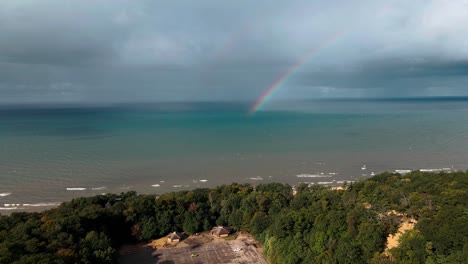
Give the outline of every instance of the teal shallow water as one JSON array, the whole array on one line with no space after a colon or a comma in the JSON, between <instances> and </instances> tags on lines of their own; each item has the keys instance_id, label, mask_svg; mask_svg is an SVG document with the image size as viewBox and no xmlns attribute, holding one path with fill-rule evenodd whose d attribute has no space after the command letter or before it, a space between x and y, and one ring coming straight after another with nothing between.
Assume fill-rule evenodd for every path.
<instances>
[{"instance_id":1,"label":"teal shallow water","mask_svg":"<svg viewBox=\"0 0 468 264\"><path fill-rule=\"evenodd\" d=\"M79 196L107 192L118 192L133 189L143 192L163 192L236 182L257 182L279 181L294 184L303 181L332 184L386 170L430 168L468 169L468 101L432 101L402 102L356 101L350 102L336 101L307 103L306 107L287 111L280 106L274 111L260 112L248 117L242 108L216 106L215 108L166 109L147 107L24 108L0 110L0 208L8 208L12 204L57 202ZM301 174L309 174L309 177L296 177ZM360 169L366 163L367 170ZM66 188L87 188L81 190Z\"/></svg>"}]
</instances>

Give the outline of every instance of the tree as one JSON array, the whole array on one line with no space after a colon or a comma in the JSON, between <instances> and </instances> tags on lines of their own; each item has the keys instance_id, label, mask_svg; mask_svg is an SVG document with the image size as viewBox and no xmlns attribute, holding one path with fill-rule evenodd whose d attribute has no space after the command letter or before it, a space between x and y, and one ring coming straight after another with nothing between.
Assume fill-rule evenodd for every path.
<instances>
[{"instance_id":1,"label":"tree","mask_svg":"<svg viewBox=\"0 0 468 264\"><path fill-rule=\"evenodd\" d=\"M424 263L426 255L425 248L425 244L426 242L422 234L421 234L416 230L412 230L404 233L400 238L398 247L392 249L391 253L394 259L398 263L413 264L420 263Z\"/></svg>"}]
</instances>

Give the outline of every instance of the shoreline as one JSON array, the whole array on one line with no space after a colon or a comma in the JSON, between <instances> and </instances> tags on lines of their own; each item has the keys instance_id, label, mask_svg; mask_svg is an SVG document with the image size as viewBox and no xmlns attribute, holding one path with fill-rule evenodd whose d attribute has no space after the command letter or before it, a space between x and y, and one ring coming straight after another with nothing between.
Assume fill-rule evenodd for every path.
<instances>
[{"instance_id":1,"label":"shoreline","mask_svg":"<svg viewBox=\"0 0 468 264\"><path fill-rule=\"evenodd\" d=\"M182 191L188 191L200 188L213 188L222 185L228 185L234 182L217 185L210 185L208 179L192 180L195 185L174 184L170 185L171 189L163 189L168 186L166 181L158 181L158 183L146 186L148 191L141 191L141 187L132 189L131 186L111 189L114 191L103 192L110 189L105 186L93 187L66 187L65 190L73 195L67 199L60 201L19 202L19 201L6 202L1 198L6 198L14 194L13 192L4 192L0 193L0 214L7 215L16 212L40 212L60 206L62 203L71 201L73 199L83 197L90 197L98 195L114 194L116 195L130 191L134 191L140 194L150 194L161 195L168 193ZM296 175L297 179L303 181L297 181L295 185L284 181L280 183L290 184L294 191L297 185L304 183L309 186L318 185L329 187L330 189L341 190L345 183L352 183L357 180L366 179L378 174L386 172L386 171L377 173L373 172L368 175L359 177L358 179L348 180L335 180L331 178L340 175L337 173L328 173L300 174ZM462 170L457 170L453 168L434 168L430 169L419 169L415 170L403 169L396 169L389 173L394 173L402 175L413 172L438 173L462 172ZM259 184L277 182L270 178L255 177L245 179L248 180L240 183L249 184L254 186ZM367 168L362 170L367 172Z\"/></svg>"}]
</instances>

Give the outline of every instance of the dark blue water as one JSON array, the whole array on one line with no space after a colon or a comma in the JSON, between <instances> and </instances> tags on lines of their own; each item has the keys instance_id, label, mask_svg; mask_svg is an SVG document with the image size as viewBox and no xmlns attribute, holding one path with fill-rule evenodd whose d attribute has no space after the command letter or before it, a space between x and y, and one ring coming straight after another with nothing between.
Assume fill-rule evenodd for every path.
<instances>
[{"instance_id":1,"label":"dark blue water","mask_svg":"<svg viewBox=\"0 0 468 264\"><path fill-rule=\"evenodd\" d=\"M353 180L377 172L396 169L445 168L468 169L468 100L464 98L426 99L348 100L309 101L272 104L268 111L258 112L250 116L246 114L247 106L240 104L176 104L124 105L108 107L31 106L25 107L3 107L0 111L0 208L24 208L23 203L32 204L58 202L72 197L107 192L119 192L133 189L143 192L163 192L237 182L255 183L277 181L295 184L302 181L324 184L338 184L344 180ZM308 177L296 177L306 173ZM22 204L14 207L11 203Z\"/></svg>"}]
</instances>

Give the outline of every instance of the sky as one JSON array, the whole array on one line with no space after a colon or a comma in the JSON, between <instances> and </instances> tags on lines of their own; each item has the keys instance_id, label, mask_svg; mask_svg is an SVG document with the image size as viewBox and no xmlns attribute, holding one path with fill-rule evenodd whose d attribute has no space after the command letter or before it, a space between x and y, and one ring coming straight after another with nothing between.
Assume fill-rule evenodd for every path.
<instances>
[{"instance_id":1,"label":"sky","mask_svg":"<svg viewBox=\"0 0 468 264\"><path fill-rule=\"evenodd\" d=\"M387 1L287 0L244 0L228 1L206 0L141 1L129 0L1 0L0 5L0 103L137 102L178 101L255 101L289 69L301 61L305 61L280 84L272 100L292 100L308 98L349 97L468 96L468 0L391 0ZM318 48L314 55L305 58L306 54Z\"/></svg>"}]
</instances>

